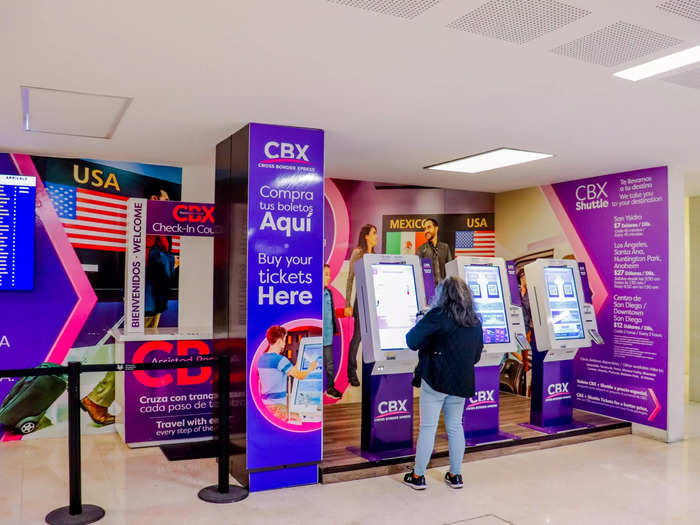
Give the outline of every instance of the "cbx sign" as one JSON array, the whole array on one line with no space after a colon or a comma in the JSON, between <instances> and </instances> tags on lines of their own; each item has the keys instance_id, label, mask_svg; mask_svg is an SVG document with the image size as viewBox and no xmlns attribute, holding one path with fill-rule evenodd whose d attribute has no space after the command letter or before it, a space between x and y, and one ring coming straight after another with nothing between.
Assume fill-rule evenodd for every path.
<instances>
[{"instance_id":1,"label":"cbx sign","mask_svg":"<svg viewBox=\"0 0 700 525\"><path fill-rule=\"evenodd\" d=\"M469 407L474 406L486 404L495 403L495 390L483 390L481 391L477 391L473 397L469 398Z\"/></svg>"},{"instance_id":2,"label":"cbx sign","mask_svg":"<svg viewBox=\"0 0 700 525\"><path fill-rule=\"evenodd\" d=\"M310 163L307 153L310 145L302 145L294 143L272 141L268 141L264 147L264 153L268 160L262 162L285 162L306 163Z\"/></svg>"},{"instance_id":3,"label":"cbx sign","mask_svg":"<svg viewBox=\"0 0 700 525\"><path fill-rule=\"evenodd\" d=\"M592 183L578 186L575 191L576 199L576 211L606 208L609 206L608 195L606 189L607 181L602 183Z\"/></svg>"},{"instance_id":4,"label":"cbx sign","mask_svg":"<svg viewBox=\"0 0 700 525\"><path fill-rule=\"evenodd\" d=\"M214 205L192 204L178 204L173 208L172 215L174 220L178 222L203 223L209 223L214 224Z\"/></svg>"},{"instance_id":5,"label":"cbx sign","mask_svg":"<svg viewBox=\"0 0 700 525\"><path fill-rule=\"evenodd\" d=\"M383 401L378 404L377 410L380 415L377 417L384 417L390 415L394 415L399 414L408 413L407 406L408 399L398 400Z\"/></svg>"},{"instance_id":6,"label":"cbx sign","mask_svg":"<svg viewBox=\"0 0 700 525\"><path fill-rule=\"evenodd\" d=\"M560 383L556 383L550 384L547 388L547 392L548 394L547 399L555 398L564 397L570 396L569 389L569 383L565 382Z\"/></svg>"}]
</instances>

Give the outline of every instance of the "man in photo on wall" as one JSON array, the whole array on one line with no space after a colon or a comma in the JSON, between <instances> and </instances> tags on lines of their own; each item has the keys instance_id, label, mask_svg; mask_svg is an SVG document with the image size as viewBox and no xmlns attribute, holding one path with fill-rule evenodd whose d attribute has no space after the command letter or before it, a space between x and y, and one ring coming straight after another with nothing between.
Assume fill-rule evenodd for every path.
<instances>
[{"instance_id":1,"label":"man in photo on wall","mask_svg":"<svg viewBox=\"0 0 700 525\"><path fill-rule=\"evenodd\" d=\"M426 239L425 243L418 247L416 254L422 259L426 258L431 260L434 279L437 286L446 276L445 264L453 258L449 245L443 242L439 242L438 237L439 224L437 220L433 218L429 218L424 221L423 226Z\"/></svg>"}]
</instances>

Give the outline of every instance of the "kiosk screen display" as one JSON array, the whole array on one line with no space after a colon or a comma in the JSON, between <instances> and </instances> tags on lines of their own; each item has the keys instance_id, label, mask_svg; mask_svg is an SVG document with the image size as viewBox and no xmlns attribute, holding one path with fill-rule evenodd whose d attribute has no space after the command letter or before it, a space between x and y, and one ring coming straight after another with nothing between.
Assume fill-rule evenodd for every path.
<instances>
[{"instance_id":1,"label":"kiosk screen display","mask_svg":"<svg viewBox=\"0 0 700 525\"><path fill-rule=\"evenodd\" d=\"M484 265L464 265L465 279L472 293L476 310L482 324L483 338L484 344L510 343L510 337L501 277L499 267Z\"/></svg>"},{"instance_id":2,"label":"kiosk screen display","mask_svg":"<svg viewBox=\"0 0 700 525\"><path fill-rule=\"evenodd\" d=\"M380 346L383 351L406 349L406 333L414 326L416 317L419 310L414 269L413 265L407 264L372 264L374 292L378 324Z\"/></svg>"},{"instance_id":3,"label":"kiosk screen display","mask_svg":"<svg viewBox=\"0 0 700 525\"><path fill-rule=\"evenodd\" d=\"M31 290L34 285L34 245L36 178L32 176L14 175L0 175L0 291L7 290Z\"/></svg>"},{"instance_id":4,"label":"kiosk screen display","mask_svg":"<svg viewBox=\"0 0 700 525\"><path fill-rule=\"evenodd\" d=\"M323 378L322 355L323 348L322 343L304 344L303 350L298 368L302 371L307 370L314 361L318 361L318 367L304 379L299 381L295 393L293 404L298 406L303 405L320 406L323 393Z\"/></svg>"},{"instance_id":5,"label":"kiosk screen display","mask_svg":"<svg viewBox=\"0 0 700 525\"><path fill-rule=\"evenodd\" d=\"M552 324L555 340L584 339L583 325L573 268L565 266L545 267L544 272L547 293L552 319Z\"/></svg>"}]
</instances>

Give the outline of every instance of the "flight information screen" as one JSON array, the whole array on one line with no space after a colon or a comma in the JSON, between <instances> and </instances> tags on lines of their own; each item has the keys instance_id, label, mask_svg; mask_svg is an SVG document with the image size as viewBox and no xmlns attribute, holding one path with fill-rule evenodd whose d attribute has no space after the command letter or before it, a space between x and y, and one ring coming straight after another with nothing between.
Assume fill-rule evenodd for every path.
<instances>
[{"instance_id":1,"label":"flight information screen","mask_svg":"<svg viewBox=\"0 0 700 525\"><path fill-rule=\"evenodd\" d=\"M0 290L32 290L34 283L34 241L35 217L36 177L14 175L0 175Z\"/></svg>"},{"instance_id":2,"label":"flight information screen","mask_svg":"<svg viewBox=\"0 0 700 525\"><path fill-rule=\"evenodd\" d=\"M547 294L551 312L554 335L556 340L584 339L584 332L573 268L566 266L559 267L545 267L544 271Z\"/></svg>"},{"instance_id":3,"label":"flight information screen","mask_svg":"<svg viewBox=\"0 0 700 525\"><path fill-rule=\"evenodd\" d=\"M294 405L305 405L320 406L323 393L323 377L322 354L323 348L322 343L304 344L300 363L298 363L298 368L303 371L308 369L314 361L318 361L318 367L303 380L299 380L295 395Z\"/></svg>"},{"instance_id":4,"label":"flight information screen","mask_svg":"<svg viewBox=\"0 0 700 525\"><path fill-rule=\"evenodd\" d=\"M510 343L510 337L501 277L499 267L482 265L464 265L465 279L472 293L476 310L482 324L483 338L484 344Z\"/></svg>"},{"instance_id":5,"label":"flight information screen","mask_svg":"<svg viewBox=\"0 0 700 525\"><path fill-rule=\"evenodd\" d=\"M407 348L406 339L406 333L414 326L416 317L419 310L415 277L413 265L405 264L372 264L374 292L376 301L380 346L381 350L398 350Z\"/></svg>"}]
</instances>

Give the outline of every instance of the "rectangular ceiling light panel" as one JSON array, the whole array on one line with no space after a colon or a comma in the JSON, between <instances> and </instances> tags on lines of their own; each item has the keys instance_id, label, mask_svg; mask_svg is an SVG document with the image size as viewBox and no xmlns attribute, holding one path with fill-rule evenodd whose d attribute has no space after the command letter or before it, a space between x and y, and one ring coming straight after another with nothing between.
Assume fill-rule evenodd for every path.
<instances>
[{"instance_id":1,"label":"rectangular ceiling light panel","mask_svg":"<svg viewBox=\"0 0 700 525\"><path fill-rule=\"evenodd\" d=\"M382 14L408 19L413 19L429 10L440 2L440 0L327 0L328 2L357 8Z\"/></svg>"},{"instance_id":2,"label":"rectangular ceiling light panel","mask_svg":"<svg viewBox=\"0 0 700 525\"><path fill-rule=\"evenodd\" d=\"M552 157L551 154L540 153L506 148L502 148L495 150L425 167L429 169L467 173L473 174L505 167L534 161Z\"/></svg>"},{"instance_id":3,"label":"rectangular ceiling light panel","mask_svg":"<svg viewBox=\"0 0 700 525\"><path fill-rule=\"evenodd\" d=\"M93 94L25 86L21 86L24 131L108 139L112 137L132 99L127 97Z\"/></svg>"},{"instance_id":4,"label":"rectangular ceiling light panel","mask_svg":"<svg viewBox=\"0 0 700 525\"><path fill-rule=\"evenodd\" d=\"M451 22L446 27L518 44L526 43L565 26L588 15L590 11L554 0L490 0L478 8Z\"/></svg>"},{"instance_id":5,"label":"rectangular ceiling light panel","mask_svg":"<svg viewBox=\"0 0 700 525\"><path fill-rule=\"evenodd\" d=\"M700 62L700 45L662 57L616 73L613 75L618 77L633 81L637 81L654 76L676 69Z\"/></svg>"},{"instance_id":6,"label":"rectangular ceiling light panel","mask_svg":"<svg viewBox=\"0 0 700 525\"><path fill-rule=\"evenodd\" d=\"M626 63L680 44L681 40L632 24L621 21L565 44L551 50L555 54L566 56L590 63L611 67Z\"/></svg>"}]
</instances>

